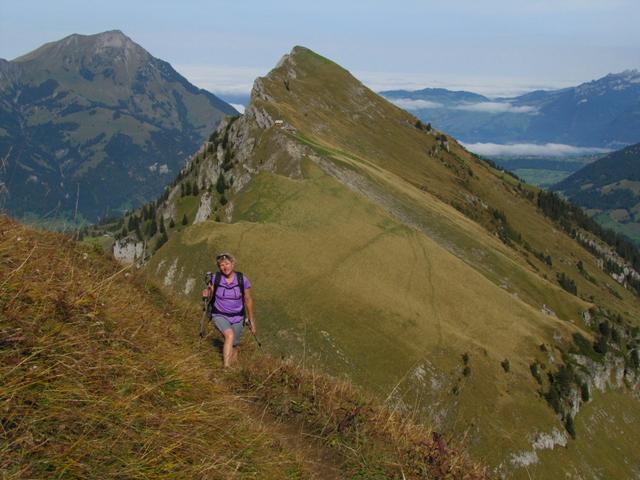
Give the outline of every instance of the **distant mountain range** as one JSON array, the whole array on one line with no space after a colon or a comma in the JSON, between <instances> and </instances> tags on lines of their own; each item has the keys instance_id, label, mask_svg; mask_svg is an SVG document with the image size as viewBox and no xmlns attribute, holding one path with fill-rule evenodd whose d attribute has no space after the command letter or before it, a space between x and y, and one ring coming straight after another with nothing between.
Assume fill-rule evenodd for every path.
<instances>
[{"instance_id":1,"label":"distant mountain range","mask_svg":"<svg viewBox=\"0 0 640 480\"><path fill-rule=\"evenodd\" d=\"M32 52L11 61L0 59L0 205L15 217L76 217L89 220L135 207L156 196L225 115L237 114L235 109L209 92L196 88L164 61L154 57L120 31L111 31L93 35L71 35L59 41L46 44Z\"/></svg>"},{"instance_id":2,"label":"distant mountain range","mask_svg":"<svg viewBox=\"0 0 640 480\"><path fill-rule=\"evenodd\" d=\"M640 244L640 143L612 153L584 167L553 187L553 190L560 191L573 202L588 210L603 225L622 232Z\"/></svg>"},{"instance_id":3,"label":"distant mountain range","mask_svg":"<svg viewBox=\"0 0 640 480\"><path fill-rule=\"evenodd\" d=\"M599 148L620 148L640 141L640 72L635 69L611 75L574 87L548 91L535 91L517 97L492 99L470 92L428 88L416 91L396 90L379 92L383 96L413 113L421 119L467 143L556 143Z\"/></svg>"}]
</instances>

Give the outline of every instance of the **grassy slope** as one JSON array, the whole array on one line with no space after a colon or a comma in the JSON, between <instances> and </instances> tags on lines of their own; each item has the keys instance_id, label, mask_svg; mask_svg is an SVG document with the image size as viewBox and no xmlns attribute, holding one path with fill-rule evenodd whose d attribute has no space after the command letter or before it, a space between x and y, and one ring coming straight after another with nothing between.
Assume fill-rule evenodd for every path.
<instances>
[{"instance_id":1,"label":"grassy slope","mask_svg":"<svg viewBox=\"0 0 640 480\"><path fill-rule=\"evenodd\" d=\"M544 265L529 259L553 281L555 271L562 271L571 277L577 277L574 266L579 258L596 273L595 259L564 234L554 231L554 225L539 214L533 204L517 193L514 180L506 176L502 178L477 160L450 138L451 153L441 152L438 160L425 153L437 143L434 137L414 128L412 117L359 84L347 71L306 49L299 49L295 57L296 79L288 81L289 91L284 86L287 70L286 65L272 71L263 81L269 94L277 100L272 102L256 101L257 105L272 113L274 118L284 118L328 152L346 152L355 168L373 170L386 177L383 183L385 189L402 189L401 196L414 195L409 208L422 210L428 222L448 223L445 241L458 229L456 236L467 236L461 244L479 242L479 247L491 252L496 250L510 256L519 265L525 264L522 254L516 254L498 241L478 239L487 233L460 215L454 218L438 200L468 204L466 194L471 193L484 200L488 205L502 210L510 223L535 249L549 253L555 261L553 269L544 270ZM576 278L579 288L585 298L593 294L595 302L612 300L604 287L597 288ZM631 294L621 291L626 305L617 307L637 317L640 312L640 305ZM525 295L532 290L529 283L525 288L516 288L519 295ZM563 308L561 304L572 300L550 303L556 311ZM487 262L489 270L496 268L496 260L492 258ZM427 190L432 196L419 197L417 191ZM596 274L599 281L612 283L606 276ZM471 168L475 175L470 179L464 172ZM464 260L474 264L473 255L468 254ZM537 307L545 300L538 298Z\"/></svg>"},{"instance_id":2,"label":"grassy slope","mask_svg":"<svg viewBox=\"0 0 640 480\"><path fill-rule=\"evenodd\" d=\"M242 368L226 376L219 366L219 341L200 342L195 335L199 313L193 306L172 300L140 276L103 257L100 251L71 241L59 235L34 231L0 217L0 360L0 404L2 408L0 463L4 478L249 478L272 479L402 478L485 478L480 467L469 463L462 454L425 428L384 410L350 385L259 354L245 337Z\"/></svg>"},{"instance_id":3,"label":"grassy slope","mask_svg":"<svg viewBox=\"0 0 640 480\"><path fill-rule=\"evenodd\" d=\"M193 341L185 340L184 329L194 311L169 303L134 276L125 277L119 266L102 258L101 254L51 234L37 234L2 218L0 246L3 278L1 294L3 343L0 400L3 406L2 469L7 478L42 478L52 476L70 478L203 478L296 478L309 471L302 461L271 437L271 433L249 416L242 399L214 380L222 374L210 365L211 360Z\"/></svg>"},{"instance_id":4,"label":"grassy slope","mask_svg":"<svg viewBox=\"0 0 640 480\"><path fill-rule=\"evenodd\" d=\"M634 241L636 245L640 244L640 217L637 213L640 209L640 190L638 182L638 161L640 157L640 145L632 145L611 153L584 167L553 186L554 190L560 191L575 203L587 209L594 215L594 219L604 227L622 233Z\"/></svg>"},{"instance_id":5,"label":"grassy slope","mask_svg":"<svg viewBox=\"0 0 640 480\"><path fill-rule=\"evenodd\" d=\"M271 348L324 366L334 373L345 374L390 400L457 431L469 430L474 454L494 465L509 464L510 454L530 449L531 435L563 427L538 394L528 366L539 354L540 343L557 345L556 336L566 337L578 328L580 312L592 304L562 291L553 281L558 270L575 279L581 296L638 319L639 302L598 270L591 256L539 214L514 181L479 162L450 139L451 153L425 154L438 144L435 137L413 127L413 118L359 85L344 69L302 48L294 54L295 78L289 74L286 62L262 81L273 101L254 99L254 104L298 129L289 139L305 144L343 173L352 171L383 199L376 201L354 192L309 161L303 161L303 179L295 180L279 174L261 173L235 199L233 224L208 222L191 227L172 239L152 260L147 270L175 289L183 290L189 277L197 281L201 271L213 268L210 258L219 250L236 251L254 285L263 332ZM467 202L469 193L504 211L509 222L535 249L553 256L553 268L542 263L521 248L508 248L482 226L448 205ZM594 433L580 430L568 453L544 452L545 463L529 467L529 473L546 475L583 470L586 452L603 441ZM255 152L255 164L276 155L283 174L292 161L266 133ZM596 279L596 286L578 275L575 264L579 259ZM471 376L463 376L462 353L470 352ZM540 314L542 303L553 307L560 319ZM609 283L623 299L614 298L604 286ZM512 365L506 374L499 363L506 358ZM478 209L479 222L486 225L486 214Z\"/></svg>"}]
</instances>

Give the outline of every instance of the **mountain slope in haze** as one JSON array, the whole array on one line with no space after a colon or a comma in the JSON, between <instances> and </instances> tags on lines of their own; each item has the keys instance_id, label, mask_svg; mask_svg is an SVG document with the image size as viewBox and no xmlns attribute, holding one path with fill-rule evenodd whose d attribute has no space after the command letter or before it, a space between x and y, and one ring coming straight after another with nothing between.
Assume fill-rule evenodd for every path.
<instances>
[{"instance_id":1,"label":"mountain slope in haze","mask_svg":"<svg viewBox=\"0 0 640 480\"><path fill-rule=\"evenodd\" d=\"M586 166L559 183L553 186L553 190L559 191L573 202L589 211L603 226L612 228L626 235L637 243L640 242L640 144L636 144L612 153Z\"/></svg>"},{"instance_id":2,"label":"mountain slope in haze","mask_svg":"<svg viewBox=\"0 0 640 480\"><path fill-rule=\"evenodd\" d=\"M40 216L75 217L76 200L78 215L92 221L111 213L119 213L139 205L158 195L224 115L237 113L233 108L213 95L192 85L166 62L152 56L120 31L111 31L93 35L73 35L45 45L12 61L0 60L0 157L3 161L0 177L4 208L15 217Z\"/></svg>"},{"instance_id":3,"label":"mountain slope in haze","mask_svg":"<svg viewBox=\"0 0 640 480\"><path fill-rule=\"evenodd\" d=\"M353 380L373 392L392 408L408 412L443 430L468 435L471 453L491 465L495 475L511 478L579 476L596 470L623 477L637 471L638 401L631 393L638 381L636 350L640 305L635 293L612 280L577 239L603 246L588 232L566 229L541 213L539 191L496 169L465 150L452 138L430 128L363 86L343 68L307 49L297 46L267 76L257 79L245 115L222 123L160 198L126 218L113 254L124 259L146 258L146 273L174 292L197 299L201 272L212 269L215 252L230 250L238 255L241 269L252 279L262 341L269 349ZM616 419L615 427L600 420L598 414Z\"/></svg>"},{"instance_id":4,"label":"mountain slope in haze","mask_svg":"<svg viewBox=\"0 0 640 480\"><path fill-rule=\"evenodd\" d=\"M421 119L467 143L556 143L588 147L617 148L640 141L640 72L635 69L611 75L574 87L548 91L536 91L512 98L489 99L469 92L452 92L440 89L426 89L412 92L403 90L380 92L383 96L412 111Z\"/></svg>"}]
</instances>

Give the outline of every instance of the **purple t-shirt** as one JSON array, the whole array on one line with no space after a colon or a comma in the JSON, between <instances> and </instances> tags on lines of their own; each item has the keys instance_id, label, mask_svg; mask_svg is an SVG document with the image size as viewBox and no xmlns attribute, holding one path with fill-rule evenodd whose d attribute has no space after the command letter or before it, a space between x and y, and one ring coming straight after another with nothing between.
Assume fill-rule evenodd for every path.
<instances>
[{"instance_id":1,"label":"purple t-shirt","mask_svg":"<svg viewBox=\"0 0 640 480\"><path fill-rule=\"evenodd\" d=\"M232 315L242 310L243 305L241 293L238 283L236 274L234 273L231 283L227 283L226 279L222 274L220 283L216 290L215 300L214 302L216 314L224 315L230 323L234 324L244 321L243 315ZM247 277L243 275L244 290L250 289L251 284Z\"/></svg>"}]
</instances>

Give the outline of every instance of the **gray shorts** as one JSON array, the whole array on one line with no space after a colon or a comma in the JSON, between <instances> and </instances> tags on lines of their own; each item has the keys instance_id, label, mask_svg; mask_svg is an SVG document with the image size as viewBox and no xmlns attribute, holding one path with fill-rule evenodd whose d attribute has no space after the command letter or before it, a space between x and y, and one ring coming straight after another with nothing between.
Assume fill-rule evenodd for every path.
<instances>
[{"instance_id":1,"label":"gray shorts","mask_svg":"<svg viewBox=\"0 0 640 480\"><path fill-rule=\"evenodd\" d=\"M230 323L226 317L221 315L213 315L212 320L217 329L223 334L227 329L232 329L234 334L234 340L233 345L234 347L239 345L243 329L243 322L234 323Z\"/></svg>"}]
</instances>

